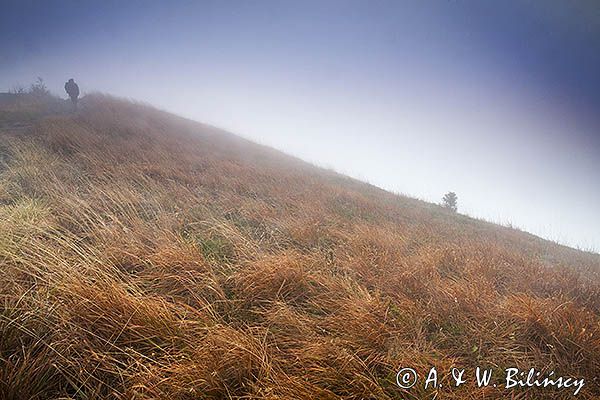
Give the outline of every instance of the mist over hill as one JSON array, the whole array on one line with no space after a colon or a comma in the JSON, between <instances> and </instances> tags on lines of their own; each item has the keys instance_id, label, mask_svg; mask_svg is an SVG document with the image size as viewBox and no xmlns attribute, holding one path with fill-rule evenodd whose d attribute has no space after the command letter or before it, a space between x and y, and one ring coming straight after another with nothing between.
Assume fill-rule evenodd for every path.
<instances>
[{"instance_id":1,"label":"mist over hill","mask_svg":"<svg viewBox=\"0 0 600 400\"><path fill-rule=\"evenodd\" d=\"M380 399L413 398L502 398L512 392L500 386L479 388L471 381L455 388L449 372L454 366L473 371L479 366L499 371L511 367L585 378L585 385L577 397L589 399L600 397L600 255L564 247L520 231L469 218L435 205L395 194L313 165L224 131L140 104L99 94L84 97L79 111L71 111L60 99L0 96L0 296L0 398L237 399ZM395 376L403 366L426 372L434 365L440 372L441 388L398 387ZM516 388L514 394L526 398L572 398L573 389Z\"/></svg>"}]
</instances>

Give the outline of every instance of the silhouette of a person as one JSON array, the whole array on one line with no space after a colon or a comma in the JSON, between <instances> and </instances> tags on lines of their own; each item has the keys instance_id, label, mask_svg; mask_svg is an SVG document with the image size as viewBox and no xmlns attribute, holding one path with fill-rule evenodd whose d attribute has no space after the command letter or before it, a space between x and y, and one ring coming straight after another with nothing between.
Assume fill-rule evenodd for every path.
<instances>
[{"instance_id":1,"label":"silhouette of a person","mask_svg":"<svg viewBox=\"0 0 600 400\"><path fill-rule=\"evenodd\" d=\"M77 102L79 94L79 88L77 84L75 83L73 78L72 78L67 82L66 82L64 87L72 102L75 108L77 106Z\"/></svg>"}]
</instances>

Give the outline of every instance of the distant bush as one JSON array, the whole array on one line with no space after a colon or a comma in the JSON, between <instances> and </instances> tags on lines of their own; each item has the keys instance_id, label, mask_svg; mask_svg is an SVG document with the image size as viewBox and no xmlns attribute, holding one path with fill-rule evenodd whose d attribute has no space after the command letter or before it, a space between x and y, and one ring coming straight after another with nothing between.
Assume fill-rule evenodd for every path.
<instances>
[{"instance_id":1,"label":"distant bush","mask_svg":"<svg viewBox=\"0 0 600 400\"><path fill-rule=\"evenodd\" d=\"M28 87L19 83L15 84L7 93L0 93L0 119L7 121L30 121L48 113L64 111L64 101L52 94L41 77L38 77L37 80Z\"/></svg>"},{"instance_id":2,"label":"distant bush","mask_svg":"<svg viewBox=\"0 0 600 400\"><path fill-rule=\"evenodd\" d=\"M447 192L442 199L442 206L454 212L458 211L457 210L457 198L458 200L456 193L452 192Z\"/></svg>"},{"instance_id":3,"label":"distant bush","mask_svg":"<svg viewBox=\"0 0 600 400\"><path fill-rule=\"evenodd\" d=\"M22 94L26 93L25 87L23 85L19 84L15 84L11 89L9 89L8 93L13 94Z\"/></svg>"},{"instance_id":4,"label":"distant bush","mask_svg":"<svg viewBox=\"0 0 600 400\"><path fill-rule=\"evenodd\" d=\"M45 97L50 95L50 93L42 78L38 77L35 83L34 83L30 86L29 93L35 96L40 97Z\"/></svg>"}]
</instances>

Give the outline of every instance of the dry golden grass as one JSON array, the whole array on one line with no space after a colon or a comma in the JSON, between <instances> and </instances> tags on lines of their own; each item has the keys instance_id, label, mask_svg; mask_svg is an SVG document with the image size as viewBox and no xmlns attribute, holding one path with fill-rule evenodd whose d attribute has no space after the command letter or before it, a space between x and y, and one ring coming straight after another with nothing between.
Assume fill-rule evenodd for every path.
<instances>
[{"instance_id":1,"label":"dry golden grass","mask_svg":"<svg viewBox=\"0 0 600 400\"><path fill-rule=\"evenodd\" d=\"M580 398L600 398L600 256L572 250L523 233L450 213L436 206L390 193L318 168L212 128L133 103L98 95L85 98L78 113L35 114L26 130L11 130L9 123L0 133L0 396L4 399L155 399L371 399L428 398L463 399L502 398L571 398L572 390L509 390L476 388L472 383L451 389L447 374L451 367L503 369L518 366L586 378ZM408 366L423 372L435 365L443 374L442 389L402 391L394 382L397 370ZM12 107L0 116L14 119L19 110Z\"/></svg>"}]
</instances>

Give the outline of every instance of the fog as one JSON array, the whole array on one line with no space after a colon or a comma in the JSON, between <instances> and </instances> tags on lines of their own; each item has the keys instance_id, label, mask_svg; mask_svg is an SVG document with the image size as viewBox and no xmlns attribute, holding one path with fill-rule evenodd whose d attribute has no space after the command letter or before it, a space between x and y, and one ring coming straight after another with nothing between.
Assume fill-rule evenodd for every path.
<instances>
[{"instance_id":1,"label":"fog","mask_svg":"<svg viewBox=\"0 0 600 400\"><path fill-rule=\"evenodd\" d=\"M0 19L0 92L20 83L26 85L41 76L54 93L66 96L62 87L68 78L75 78L84 93L96 91L142 100L169 111L228 130L310 161L396 192L438 203L445 192L457 192L459 212L520 228L549 239L580 248L600 250L600 52L600 8L592 1L534 3L525 1L489 2L370 2L348 1L304 2L177 2L175 6L165 2L40 3L8 2Z\"/></svg>"}]
</instances>

